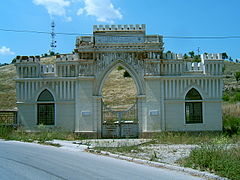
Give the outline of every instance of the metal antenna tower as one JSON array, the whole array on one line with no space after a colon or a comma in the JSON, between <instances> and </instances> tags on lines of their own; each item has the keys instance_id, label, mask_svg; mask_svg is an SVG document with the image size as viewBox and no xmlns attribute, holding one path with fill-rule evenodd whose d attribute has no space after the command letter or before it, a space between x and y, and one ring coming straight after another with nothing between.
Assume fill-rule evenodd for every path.
<instances>
[{"instance_id":1,"label":"metal antenna tower","mask_svg":"<svg viewBox=\"0 0 240 180\"><path fill-rule=\"evenodd\" d=\"M54 51L56 47L56 43L55 36L56 36L55 29L55 25L54 20L52 20L51 25L51 42L50 46L51 48L51 52L55 52Z\"/></svg>"},{"instance_id":2,"label":"metal antenna tower","mask_svg":"<svg viewBox=\"0 0 240 180\"><path fill-rule=\"evenodd\" d=\"M197 48L198 55L199 57L200 51L200 47Z\"/></svg>"}]
</instances>

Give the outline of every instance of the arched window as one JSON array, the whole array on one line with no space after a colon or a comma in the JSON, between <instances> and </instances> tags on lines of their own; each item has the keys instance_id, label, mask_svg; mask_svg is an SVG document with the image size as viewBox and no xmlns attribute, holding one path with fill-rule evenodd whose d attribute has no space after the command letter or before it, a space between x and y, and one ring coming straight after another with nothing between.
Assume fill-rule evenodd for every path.
<instances>
[{"instance_id":1,"label":"arched window","mask_svg":"<svg viewBox=\"0 0 240 180\"><path fill-rule=\"evenodd\" d=\"M42 91L38 98L37 102L37 124L50 125L54 125L55 115L55 109L54 98L52 94L46 89L47 90Z\"/></svg>"},{"instance_id":2,"label":"arched window","mask_svg":"<svg viewBox=\"0 0 240 180\"><path fill-rule=\"evenodd\" d=\"M200 94L196 89L192 88L187 94L185 98L185 114L186 122L187 124L196 123L201 123L203 122L202 109L202 98Z\"/></svg>"}]
</instances>

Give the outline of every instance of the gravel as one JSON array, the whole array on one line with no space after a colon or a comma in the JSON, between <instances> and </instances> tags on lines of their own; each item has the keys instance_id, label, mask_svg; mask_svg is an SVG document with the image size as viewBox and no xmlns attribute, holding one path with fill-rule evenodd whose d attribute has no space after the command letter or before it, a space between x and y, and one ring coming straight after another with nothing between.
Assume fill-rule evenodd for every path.
<instances>
[{"instance_id":1,"label":"gravel","mask_svg":"<svg viewBox=\"0 0 240 180\"><path fill-rule=\"evenodd\" d=\"M123 155L132 157L160 162L169 164L176 165L177 160L189 156L189 155L191 151L192 150L198 147L198 145L192 145L176 144L172 145L162 144L151 144L153 145L141 146L140 145L139 150L132 150L131 153L117 153Z\"/></svg>"}]
</instances>

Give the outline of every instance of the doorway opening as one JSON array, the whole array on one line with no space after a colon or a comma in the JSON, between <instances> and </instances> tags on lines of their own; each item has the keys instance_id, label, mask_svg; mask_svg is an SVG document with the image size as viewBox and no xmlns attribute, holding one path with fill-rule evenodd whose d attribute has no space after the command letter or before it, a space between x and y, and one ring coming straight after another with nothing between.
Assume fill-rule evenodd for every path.
<instances>
[{"instance_id":1,"label":"doorway opening","mask_svg":"<svg viewBox=\"0 0 240 180\"><path fill-rule=\"evenodd\" d=\"M121 66L116 66L108 75L104 83L102 90L102 137L109 138L121 138L138 137L138 119L137 114L138 116L137 105L137 97L136 99L137 92L136 85L134 81L130 74L125 68Z\"/></svg>"}]
</instances>

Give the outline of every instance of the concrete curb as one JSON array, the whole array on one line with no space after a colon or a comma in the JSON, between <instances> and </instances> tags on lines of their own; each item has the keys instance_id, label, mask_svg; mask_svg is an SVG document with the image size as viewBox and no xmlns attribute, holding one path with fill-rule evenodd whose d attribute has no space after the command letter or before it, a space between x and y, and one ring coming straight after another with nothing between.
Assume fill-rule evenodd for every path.
<instances>
[{"instance_id":1,"label":"concrete curb","mask_svg":"<svg viewBox=\"0 0 240 180\"><path fill-rule=\"evenodd\" d=\"M118 159L130 161L135 163L144 164L160 168L165 168L170 170L179 171L190 174L194 176L197 176L202 177L207 179L222 180L230 180L219 176L208 172L204 172L197 170L189 168L186 168L174 165L166 164L163 163L146 160L120 155L111 153L106 151L102 151L90 149L89 149L85 151L102 155L103 155Z\"/></svg>"}]
</instances>

